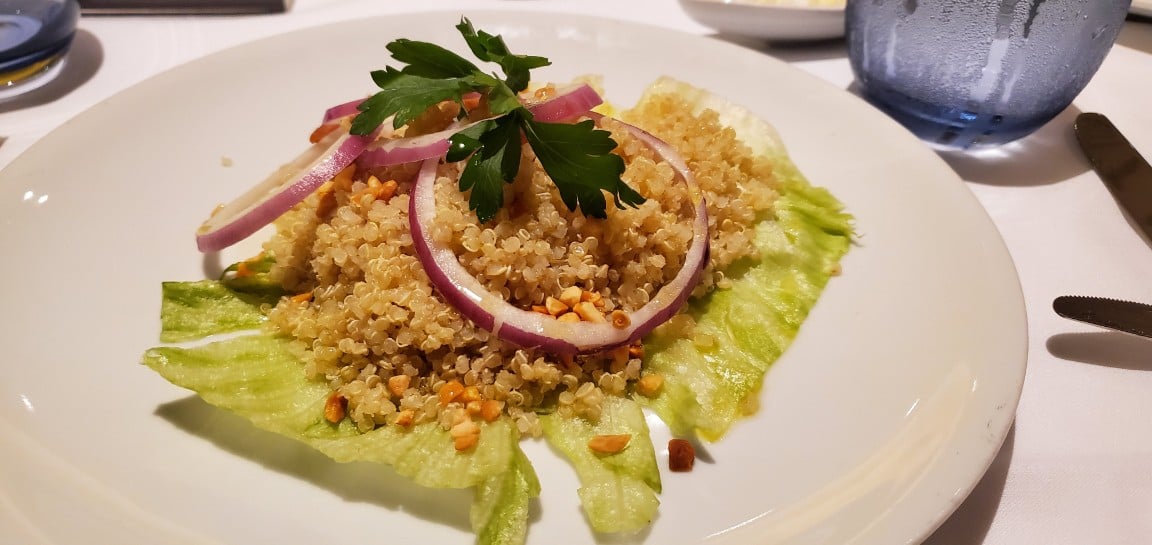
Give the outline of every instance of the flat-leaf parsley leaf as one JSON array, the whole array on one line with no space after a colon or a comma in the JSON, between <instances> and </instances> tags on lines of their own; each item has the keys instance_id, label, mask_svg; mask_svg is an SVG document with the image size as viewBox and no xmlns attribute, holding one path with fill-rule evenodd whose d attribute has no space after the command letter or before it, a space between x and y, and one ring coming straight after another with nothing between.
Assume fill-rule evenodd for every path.
<instances>
[{"instance_id":1,"label":"flat-leaf parsley leaf","mask_svg":"<svg viewBox=\"0 0 1152 545\"><path fill-rule=\"evenodd\" d=\"M579 210L587 216L605 219L607 202L603 192L611 194L616 207L639 206L646 200L621 179L624 168L623 160L611 152L617 147L609 132L597 129L589 119L575 124L537 122L516 95L528 87L531 69L551 65L546 57L511 54L502 38L474 28L466 17L457 26L472 53L481 61L499 64L505 79L482 71L470 61L436 44L405 39L391 41L387 47L393 58L407 65L400 69L390 67L372 72L372 78L381 90L359 106L360 112L352 122L352 134L369 135L390 118L395 129L404 126L429 108L443 101L453 101L461 105L461 117L465 117L464 96L470 93L480 93L490 114L498 117L473 126L452 136L446 159L450 163L468 158L459 181L460 191L470 191L469 206L482 222L490 221L504 204L503 185L512 182L519 171L522 134L546 171L556 185L563 201L570 210Z\"/></svg>"}]
</instances>

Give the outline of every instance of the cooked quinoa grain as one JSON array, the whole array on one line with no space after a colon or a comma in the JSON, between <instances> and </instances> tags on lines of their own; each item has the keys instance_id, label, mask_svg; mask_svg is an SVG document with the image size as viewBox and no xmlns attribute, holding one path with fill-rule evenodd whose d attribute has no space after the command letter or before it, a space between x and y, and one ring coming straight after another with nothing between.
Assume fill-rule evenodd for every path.
<instances>
[{"instance_id":1,"label":"cooked quinoa grain","mask_svg":"<svg viewBox=\"0 0 1152 545\"><path fill-rule=\"evenodd\" d=\"M276 259L271 273L290 293L310 295L284 298L269 312L271 328L295 339L306 352L306 374L325 381L346 404L346 414L360 429L434 422L452 432L460 451L474 445L474 422L509 415L523 434L540 436L539 410L598 419L604 395L626 396L641 378L643 349L638 345L600 354L565 358L504 343L460 315L436 293L416 256L408 226L409 194L419 165L412 164L361 172L349 169L276 222L277 233L264 247ZM692 237L690 197L672 168L608 118L602 127L611 131L628 166L622 178L649 200L634 210L609 207L607 220L593 219L568 211L528 146L524 146L521 172L505 190L505 205L493 221L480 225L455 183L462 163L440 165L436 193L438 212L431 236L453 247L462 265L490 290L516 306L565 319L626 322L629 313L641 307L679 271ZM728 285L722 270L742 259L755 258L753 224L772 216L776 194L771 162L754 156L711 111L695 117L681 99L665 94L622 116L662 138L679 151L693 170L708 203L711 257L694 296ZM441 129L456 112L447 108L420 118L419 129L425 132ZM691 317L681 314L663 327L687 338L694 334Z\"/></svg>"}]
</instances>

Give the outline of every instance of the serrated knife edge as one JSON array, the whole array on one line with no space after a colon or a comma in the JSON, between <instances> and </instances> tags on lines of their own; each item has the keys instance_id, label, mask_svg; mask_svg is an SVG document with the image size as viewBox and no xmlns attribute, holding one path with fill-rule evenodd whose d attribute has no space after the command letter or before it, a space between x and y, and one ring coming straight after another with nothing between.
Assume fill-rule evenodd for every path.
<instances>
[{"instance_id":1,"label":"serrated knife edge","mask_svg":"<svg viewBox=\"0 0 1152 545\"><path fill-rule=\"evenodd\" d=\"M1142 303L1092 296L1059 296L1053 302L1053 310L1060 316L1077 321L1145 337L1152 338L1152 305Z\"/></svg>"}]
</instances>

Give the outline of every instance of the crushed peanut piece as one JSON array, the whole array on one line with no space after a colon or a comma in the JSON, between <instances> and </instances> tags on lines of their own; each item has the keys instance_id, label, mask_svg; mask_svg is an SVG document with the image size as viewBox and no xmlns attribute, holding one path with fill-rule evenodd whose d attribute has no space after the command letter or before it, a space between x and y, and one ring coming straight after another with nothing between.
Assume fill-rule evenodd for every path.
<instances>
[{"instance_id":1,"label":"crushed peanut piece","mask_svg":"<svg viewBox=\"0 0 1152 545\"><path fill-rule=\"evenodd\" d=\"M557 317L557 320L561 322L573 323L582 321L579 315L574 312L567 312Z\"/></svg>"},{"instance_id":2,"label":"crushed peanut piece","mask_svg":"<svg viewBox=\"0 0 1152 545\"><path fill-rule=\"evenodd\" d=\"M594 304L590 302L580 302L573 307L573 310L582 320L595 323L601 323L605 322L605 318L602 312L596 308Z\"/></svg>"},{"instance_id":3,"label":"crushed peanut piece","mask_svg":"<svg viewBox=\"0 0 1152 545\"><path fill-rule=\"evenodd\" d=\"M559 316L570 310L570 307L566 304L555 298L551 297L547 297L545 301L545 309L547 313L553 316Z\"/></svg>"},{"instance_id":4,"label":"crushed peanut piece","mask_svg":"<svg viewBox=\"0 0 1152 545\"><path fill-rule=\"evenodd\" d=\"M636 391L647 397L654 397L658 394L664 383L664 376L654 373L645 375L638 380L636 384Z\"/></svg>"},{"instance_id":5,"label":"crushed peanut piece","mask_svg":"<svg viewBox=\"0 0 1152 545\"><path fill-rule=\"evenodd\" d=\"M295 295L290 298L293 302L298 303L307 303L313 299L313 294L310 290L309 292L305 292Z\"/></svg>"},{"instance_id":6,"label":"crushed peanut piece","mask_svg":"<svg viewBox=\"0 0 1152 545\"><path fill-rule=\"evenodd\" d=\"M339 394L335 392L328 397L324 407L324 416L327 421L334 424L341 422L345 418L346 414L347 400Z\"/></svg>"},{"instance_id":7,"label":"crushed peanut piece","mask_svg":"<svg viewBox=\"0 0 1152 545\"><path fill-rule=\"evenodd\" d=\"M695 453L694 448L690 442L686 440L673 438L668 442L669 462L669 469L674 472L684 472L691 471L693 467L695 458Z\"/></svg>"},{"instance_id":8,"label":"crushed peanut piece","mask_svg":"<svg viewBox=\"0 0 1152 545\"><path fill-rule=\"evenodd\" d=\"M403 395L410 385L411 381L411 376L404 374L399 374L389 378L387 382L387 388L392 395L399 397Z\"/></svg>"},{"instance_id":9,"label":"crushed peanut piece","mask_svg":"<svg viewBox=\"0 0 1152 545\"><path fill-rule=\"evenodd\" d=\"M463 403L468 403L474 401L480 401L482 397L477 385L471 385L465 387L455 401L459 401Z\"/></svg>"},{"instance_id":10,"label":"crushed peanut piece","mask_svg":"<svg viewBox=\"0 0 1152 545\"><path fill-rule=\"evenodd\" d=\"M321 185L317 192L319 200L316 210L316 215L318 218L325 219L334 211L337 206L337 202L335 194L335 183L331 180Z\"/></svg>"},{"instance_id":11,"label":"crushed peanut piece","mask_svg":"<svg viewBox=\"0 0 1152 545\"><path fill-rule=\"evenodd\" d=\"M603 307L604 304L603 297L599 292L591 291L582 291L581 296L581 301L585 301L593 303L596 307Z\"/></svg>"},{"instance_id":12,"label":"crushed peanut piece","mask_svg":"<svg viewBox=\"0 0 1152 545\"><path fill-rule=\"evenodd\" d=\"M548 308L544 305L532 305L531 310L534 312L542 314L550 314Z\"/></svg>"},{"instance_id":13,"label":"crushed peanut piece","mask_svg":"<svg viewBox=\"0 0 1152 545\"><path fill-rule=\"evenodd\" d=\"M614 310L610 315L610 319L613 326L619 329L623 329L628 327L632 324L630 318L626 312L622 310Z\"/></svg>"},{"instance_id":14,"label":"crushed peanut piece","mask_svg":"<svg viewBox=\"0 0 1152 545\"><path fill-rule=\"evenodd\" d=\"M634 358L643 358L644 354L644 350L643 345L638 343L629 347L629 355Z\"/></svg>"},{"instance_id":15,"label":"crushed peanut piece","mask_svg":"<svg viewBox=\"0 0 1152 545\"><path fill-rule=\"evenodd\" d=\"M631 438L631 434L615 434L613 435L596 435L588 442L588 447L595 452L603 454L614 454L623 450L630 442Z\"/></svg>"},{"instance_id":16,"label":"crushed peanut piece","mask_svg":"<svg viewBox=\"0 0 1152 545\"><path fill-rule=\"evenodd\" d=\"M464 451L474 446L478 443L479 435L477 434L472 434L468 435L464 435L453 439L454 446L457 451Z\"/></svg>"},{"instance_id":17,"label":"crushed peanut piece","mask_svg":"<svg viewBox=\"0 0 1152 545\"><path fill-rule=\"evenodd\" d=\"M470 415L476 415L480 413L482 409L482 401L476 400L466 402L465 408L466 412Z\"/></svg>"},{"instance_id":18,"label":"crushed peanut piece","mask_svg":"<svg viewBox=\"0 0 1152 545\"><path fill-rule=\"evenodd\" d=\"M623 366L626 365L629 359L629 347L625 346L621 346L610 351L611 358L613 363L619 366Z\"/></svg>"},{"instance_id":19,"label":"crushed peanut piece","mask_svg":"<svg viewBox=\"0 0 1152 545\"><path fill-rule=\"evenodd\" d=\"M438 392L439 405L444 406L454 401L464 392L464 385L455 379L444 384Z\"/></svg>"},{"instance_id":20,"label":"crushed peanut piece","mask_svg":"<svg viewBox=\"0 0 1152 545\"><path fill-rule=\"evenodd\" d=\"M415 415L413 410L409 409L398 411L397 415L396 424L405 427L412 425Z\"/></svg>"},{"instance_id":21,"label":"crushed peanut piece","mask_svg":"<svg viewBox=\"0 0 1152 545\"><path fill-rule=\"evenodd\" d=\"M481 402L480 417L487 422L494 422L502 413L504 402L490 399L486 399Z\"/></svg>"},{"instance_id":22,"label":"crushed peanut piece","mask_svg":"<svg viewBox=\"0 0 1152 545\"><path fill-rule=\"evenodd\" d=\"M571 286L562 290L558 300L570 308L574 307L581 302L582 290L576 286Z\"/></svg>"},{"instance_id":23,"label":"crushed peanut piece","mask_svg":"<svg viewBox=\"0 0 1152 545\"><path fill-rule=\"evenodd\" d=\"M319 126L310 134L309 141L314 144L320 142L325 137L340 127L340 125L336 123L327 123Z\"/></svg>"}]
</instances>

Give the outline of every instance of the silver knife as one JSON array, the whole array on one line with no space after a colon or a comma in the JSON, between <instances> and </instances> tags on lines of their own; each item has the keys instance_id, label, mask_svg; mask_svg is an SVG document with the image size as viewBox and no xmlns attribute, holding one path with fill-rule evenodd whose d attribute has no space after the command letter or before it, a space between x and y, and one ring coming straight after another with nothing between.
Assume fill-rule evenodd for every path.
<instances>
[{"instance_id":1,"label":"silver knife","mask_svg":"<svg viewBox=\"0 0 1152 545\"><path fill-rule=\"evenodd\" d=\"M1147 240L1152 241L1152 167L1106 117L1097 113L1082 113L1076 117L1074 129L1081 148L1116 200L1125 211L1132 222L1142 230Z\"/></svg>"},{"instance_id":2,"label":"silver knife","mask_svg":"<svg viewBox=\"0 0 1152 545\"><path fill-rule=\"evenodd\" d=\"M1140 336L1152 338L1152 305L1099 297L1079 296L1059 296L1053 302L1053 310L1062 317Z\"/></svg>"}]
</instances>

